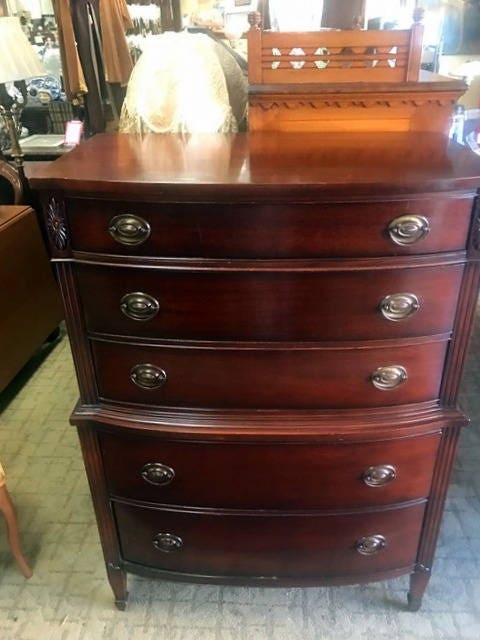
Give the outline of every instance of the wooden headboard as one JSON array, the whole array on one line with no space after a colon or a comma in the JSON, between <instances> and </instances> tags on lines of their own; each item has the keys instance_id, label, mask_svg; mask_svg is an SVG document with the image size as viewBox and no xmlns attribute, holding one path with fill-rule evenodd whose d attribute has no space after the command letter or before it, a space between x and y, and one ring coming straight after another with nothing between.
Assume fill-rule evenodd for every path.
<instances>
[{"instance_id":1,"label":"wooden headboard","mask_svg":"<svg viewBox=\"0 0 480 640\"><path fill-rule=\"evenodd\" d=\"M423 26L420 22L422 12L416 12L411 30L328 30L312 32L285 32L263 31L259 26L260 16L254 12L248 16L251 28L248 34L249 85L274 84L345 83L368 82L418 82L422 48Z\"/></svg>"}]
</instances>

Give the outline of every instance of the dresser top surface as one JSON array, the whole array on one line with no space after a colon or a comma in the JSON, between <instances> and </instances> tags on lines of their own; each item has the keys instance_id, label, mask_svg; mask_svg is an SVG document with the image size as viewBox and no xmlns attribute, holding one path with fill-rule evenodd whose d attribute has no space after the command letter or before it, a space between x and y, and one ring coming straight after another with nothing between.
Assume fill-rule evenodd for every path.
<instances>
[{"instance_id":1,"label":"dresser top surface","mask_svg":"<svg viewBox=\"0 0 480 640\"><path fill-rule=\"evenodd\" d=\"M437 134L421 133L333 134L256 132L243 134L149 134L142 136L126 134L101 134L80 145L75 150L36 172L31 181L35 189L53 189L82 194L124 195L128 198L199 199L210 195L222 199L249 197L260 201L274 196L304 200L313 197L415 193L433 191L475 190L480 187L480 158L467 149Z\"/></svg>"}]
</instances>

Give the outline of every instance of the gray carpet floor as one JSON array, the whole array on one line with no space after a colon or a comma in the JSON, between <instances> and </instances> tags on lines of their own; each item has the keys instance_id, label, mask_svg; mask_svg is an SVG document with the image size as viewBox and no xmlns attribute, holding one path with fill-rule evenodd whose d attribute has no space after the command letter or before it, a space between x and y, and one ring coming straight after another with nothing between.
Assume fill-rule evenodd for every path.
<instances>
[{"instance_id":1,"label":"gray carpet floor","mask_svg":"<svg viewBox=\"0 0 480 640\"><path fill-rule=\"evenodd\" d=\"M28 581L21 576L9 555L4 528L0 521L0 640L164 640L449 640L480 640L480 325L474 336L462 389L462 404L473 419L471 427L464 430L443 522L432 578L420 613L405 611L408 578L355 587L292 589L237 588L169 583L129 576L130 599L126 612L116 611L105 575L95 521L75 430L67 422L78 395L67 337L37 356L0 397L0 458L8 474L9 486L20 516L25 554L31 563L35 575Z\"/></svg>"}]
</instances>

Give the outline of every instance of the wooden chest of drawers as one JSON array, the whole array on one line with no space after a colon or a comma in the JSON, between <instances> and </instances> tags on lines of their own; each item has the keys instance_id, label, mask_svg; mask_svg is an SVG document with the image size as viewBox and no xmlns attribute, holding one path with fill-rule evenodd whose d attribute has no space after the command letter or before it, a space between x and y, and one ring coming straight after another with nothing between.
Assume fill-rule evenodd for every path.
<instances>
[{"instance_id":1,"label":"wooden chest of drawers","mask_svg":"<svg viewBox=\"0 0 480 640\"><path fill-rule=\"evenodd\" d=\"M459 429L467 420L455 403L478 290L480 160L437 135L387 134L344 136L257 133L248 135L150 136L140 139L126 135L98 136L53 164L33 181L43 200L46 225L62 290L81 397L71 419L78 428L110 581L118 607L126 606L126 571L182 580L268 585L308 585L358 583L411 573L410 608L417 609L428 581Z\"/></svg>"}]
</instances>

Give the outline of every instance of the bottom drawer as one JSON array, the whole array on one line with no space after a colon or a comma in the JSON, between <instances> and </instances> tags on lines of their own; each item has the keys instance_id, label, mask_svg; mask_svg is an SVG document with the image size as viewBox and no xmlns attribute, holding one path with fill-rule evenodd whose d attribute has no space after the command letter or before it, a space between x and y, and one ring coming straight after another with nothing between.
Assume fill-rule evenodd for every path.
<instances>
[{"instance_id":1,"label":"bottom drawer","mask_svg":"<svg viewBox=\"0 0 480 640\"><path fill-rule=\"evenodd\" d=\"M115 502L114 509L118 526L123 559L129 561L165 570L207 576L226 576L295 578L349 576L366 575L410 566L415 562L425 504L382 511L341 515L292 515L283 513L264 515L194 513L134 506Z\"/></svg>"}]
</instances>

